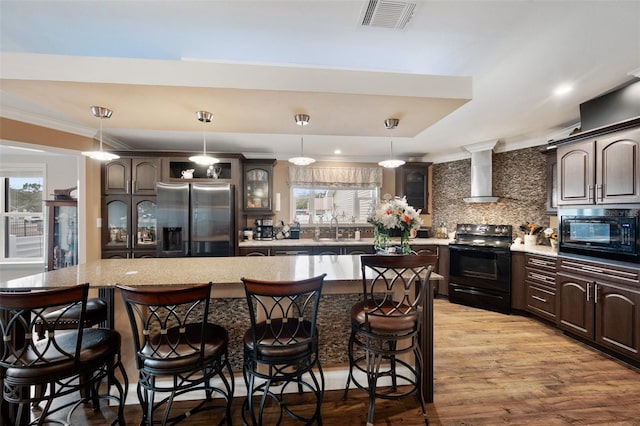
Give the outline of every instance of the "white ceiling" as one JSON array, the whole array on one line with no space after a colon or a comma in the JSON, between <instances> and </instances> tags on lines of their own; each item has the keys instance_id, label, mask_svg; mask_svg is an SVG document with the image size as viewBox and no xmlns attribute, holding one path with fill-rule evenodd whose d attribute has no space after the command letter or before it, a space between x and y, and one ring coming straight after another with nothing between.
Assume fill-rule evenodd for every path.
<instances>
[{"instance_id":1,"label":"white ceiling","mask_svg":"<svg viewBox=\"0 0 640 426\"><path fill-rule=\"evenodd\" d=\"M205 128L208 151L244 153L248 158L269 157L283 159L300 154L300 136L304 136L304 154L322 160L377 161L388 157L391 138L396 156L437 162L467 156L465 145L498 141L497 151L542 144L579 122L579 104L631 80L630 72L640 69L640 1L418 1L413 16L404 30L360 26L366 1L293 0L283 1L13 1L1 0L0 5L0 116L92 136L99 124L89 111L92 104L114 109L113 117L103 122L105 141L119 149L201 151ZM195 110L211 110L215 120L205 127L195 119ZM575 90L560 98L552 94L556 85L570 83ZM297 112L311 115L310 124L302 129L292 119ZM384 129L384 118L400 118L398 129Z\"/></svg>"}]
</instances>

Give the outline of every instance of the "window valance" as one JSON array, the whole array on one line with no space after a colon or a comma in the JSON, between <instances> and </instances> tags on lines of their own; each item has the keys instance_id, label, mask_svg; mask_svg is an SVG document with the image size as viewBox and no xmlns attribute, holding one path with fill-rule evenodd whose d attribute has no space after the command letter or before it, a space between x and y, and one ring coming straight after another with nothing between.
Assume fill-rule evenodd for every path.
<instances>
[{"instance_id":1,"label":"window valance","mask_svg":"<svg viewBox=\"0 0 640 426\"><path fill-rule=\"evenodd\" d=\"M299 166L289 166L289 185L300 187L330 187L369 188L382 186L383 175L381 167L321 167Z\"/></svg>"}]
</instances>

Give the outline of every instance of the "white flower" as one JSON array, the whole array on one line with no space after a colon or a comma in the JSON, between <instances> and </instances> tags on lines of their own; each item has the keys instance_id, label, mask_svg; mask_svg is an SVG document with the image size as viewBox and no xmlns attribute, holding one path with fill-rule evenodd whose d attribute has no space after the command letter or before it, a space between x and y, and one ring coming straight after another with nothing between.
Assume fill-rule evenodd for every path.
<instances>
[{"instance_id":1,"label":"white flower","mask_svg":"<svg viewBox=\"0 0 640 426\"><path fill-rule=\"evenodd\" d=\"M420 209L417 210L407 204L406 198L396 197L387 201L379 203L374 210L372 216L368 217L368 222L380 227L387 229L394 229L407 230L418 229L423 223L420 217Z\"/></svg>"}]
</instances>

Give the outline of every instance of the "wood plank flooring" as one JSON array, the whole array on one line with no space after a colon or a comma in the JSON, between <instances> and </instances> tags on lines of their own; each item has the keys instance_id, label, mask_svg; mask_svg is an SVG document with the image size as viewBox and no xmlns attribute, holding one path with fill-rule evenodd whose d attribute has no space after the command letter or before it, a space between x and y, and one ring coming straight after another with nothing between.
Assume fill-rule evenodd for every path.
<instances>
[{"instance_id":1,"label":"wood plank flooring","mask_svg":"<svg viewBox=\"0 0 640 426\"><path fill-rule=\"evenodd\" d=\"M567 337L556 329L531 318L515 315L505 315L453 304L444 299L436 299L435 307L435 402L427 406L429 425L640 425L640 372ZM342 391L327 391L323 404L323 422L327 425L362 425L366 423L367 407L366 394L357 390L351 390L347 401L341 401ZM402 401L376 401L375 425L422 425L424 421L416 400L412 398ZM219 417L218 413L209 412L196 415L181 424L196 426L216 424ZM87 410L75 416L77 424L102 424L100 417ZM139 405L129 405L126 409L127 425L139 425L141 414ZM233 424L241 424L241 398L235 398L233 409ZM303 395L298 408L312 411L312 401ZM297 424L287 420L282 424Z\"/></svg>"}]
</instances>

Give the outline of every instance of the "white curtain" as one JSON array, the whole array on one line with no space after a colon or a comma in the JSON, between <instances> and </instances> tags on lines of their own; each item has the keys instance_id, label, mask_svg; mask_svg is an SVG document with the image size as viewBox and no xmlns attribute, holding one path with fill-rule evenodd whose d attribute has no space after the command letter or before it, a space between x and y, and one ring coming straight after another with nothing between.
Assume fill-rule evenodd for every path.
<instances>
[{"instance_id":1,"label":"white curtain","mask_svg":"<svg viewBox=\"0 0 640 426\"><path fill-rule=\"evenodd\" d=\"M342 187L359 188L364 188L381 187L383 178L382 168L378 167L321 167L299 166L289 166L289 186L306 187L325 187L338 188Z\"/></svg>"}]
</instances>

